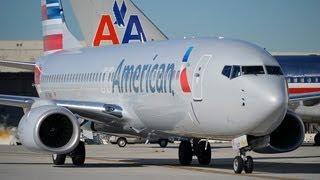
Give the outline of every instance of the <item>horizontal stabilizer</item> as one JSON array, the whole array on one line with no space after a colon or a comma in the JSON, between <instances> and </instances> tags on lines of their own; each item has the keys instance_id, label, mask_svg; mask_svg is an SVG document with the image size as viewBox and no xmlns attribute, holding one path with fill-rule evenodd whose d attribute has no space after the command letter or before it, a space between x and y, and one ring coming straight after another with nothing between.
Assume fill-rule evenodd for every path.
<instances>
[{"instance_id":1,"label":"horizontal stabilizer","mask_svg":"<svg viewBox=\"0 0 320 180\"><path fill-rule=\"evenodd\" d=\"M35 67L36 66L34 62L26 62L18 61L4 60L0 60L0 66L15 68L29 70L33 71Z\"/></svg>"}]
</instances>

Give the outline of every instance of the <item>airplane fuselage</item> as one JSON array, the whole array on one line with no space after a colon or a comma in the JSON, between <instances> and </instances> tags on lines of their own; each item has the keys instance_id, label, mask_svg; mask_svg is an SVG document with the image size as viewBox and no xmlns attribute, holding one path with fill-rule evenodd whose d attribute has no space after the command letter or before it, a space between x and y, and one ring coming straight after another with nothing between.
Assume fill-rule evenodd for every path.
<instances>
[{"instance_id":1,"label":"airplane fuselage","mask_svg":"<svg viewBox=\"0 0 320 180\"><path fill-rule=\"evenodd\" d=\"M275 67L279 66L278 62L269 54L259 47L246 42L235 40L208 38L210 39L197 39L154 42L97 48L87 48L78 50L61 52L56 54L43 57L37 63L40 69L36 76L39 80L36 86L40 97L45 99L66 100L73 100L116 104L125 109L123 119L103 120L127 130L133 129L139 131L146 129L176 134L182 136L230 139L245 134L260 136L269 134L280 124L286 113L288 100L287 89L284 76L280 75L271 75L267 73L266 66ZM252 66L261 67L265 73L253 74L241 74L241 69ZM230 66L234 75L229 77L222 73ZM94 119L103 118L91 116L86 118Z\"/></svg>"}]
</instances>

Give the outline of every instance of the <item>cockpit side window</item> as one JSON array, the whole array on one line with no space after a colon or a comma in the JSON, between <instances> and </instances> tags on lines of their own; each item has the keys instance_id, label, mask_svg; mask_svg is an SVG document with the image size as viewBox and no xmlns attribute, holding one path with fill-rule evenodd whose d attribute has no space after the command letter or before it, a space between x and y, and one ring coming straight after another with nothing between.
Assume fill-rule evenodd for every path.
<instances>
[{"instance_id":1,"label":"cockpit side window","mask_svg":"<svg viewBox=\"0 0 320 180\"><path fill-rule=\"evenodd\" d=\"M233 66L232 65L232 70L230 79L233 79L238 77L241 76L241 70L240 66L235 66L237 65Z\"/></svg>"},{"instance_id":2,"label":"cockpit side window","mask_svg":"<svg viewBox=\"0 0 320 180\"><path fill-rule=\"evenodd\" d=\"M267 73L271 75L283 75L283 73L280 67L278 66L266 66Z\"/></svg>"},{"instance_id":3,"label":"cockpit side window","mask_svg":"<svg viewBox=\"0 0 320 180\"><path fill-rule=\"evenodd\" d=\"M261 74L265 74L263 67L264 66L242 66L242 74L245 75L254 75Z\"/></svg>"},{"instance_id":4,"label":"cockpit side window","mask_svg":"<svg viewBox=\"0 0 320 180\"><path fill-rule=\"evenodd\" d=\"M231 71L232 67L230 66L225 66L222 71L222 74L228 78L230 78Z\"/></svg>"}]
</instances>

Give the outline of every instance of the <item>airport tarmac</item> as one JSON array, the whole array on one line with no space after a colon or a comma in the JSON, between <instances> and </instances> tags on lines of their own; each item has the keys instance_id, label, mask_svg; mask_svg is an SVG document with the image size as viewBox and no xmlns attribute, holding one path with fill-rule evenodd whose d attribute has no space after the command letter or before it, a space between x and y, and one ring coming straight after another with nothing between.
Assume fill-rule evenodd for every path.
<instances>
[{"instance_id":1,"label":"airport tarmac","mask_svg":"<svg viewBox=\"0 0 320 180\"><path fill-rule=\"evenodd\" d=\"M163 149L155 144L152 145L129 145L123 149L115 145L86 145L87 154L86 165L82 167L73 167L69 158L65 166L53 166L51 162L51 156L39 153L30 152L21 146L0 146L0 180L56 180L60 179L73 180L88 179L92 180L101 179L105 180L109 179L114 180L156 180L173 179L177 180L214 179L320 179L320 147L316 147L311 145L305 145L293 152L281 154L269 155L258 154L250 152L249 154L253 156L255 161L255 169L253 174L249 175L245 174L237 175L233 173L232 166L232 161L235 154L229 144L214 144L212 149L213 153L211 166L199 166L195 157L192 166L180 166L177 159L178 145L174 144L170 144L168 148Z\"/></svg>"}]
</instances>

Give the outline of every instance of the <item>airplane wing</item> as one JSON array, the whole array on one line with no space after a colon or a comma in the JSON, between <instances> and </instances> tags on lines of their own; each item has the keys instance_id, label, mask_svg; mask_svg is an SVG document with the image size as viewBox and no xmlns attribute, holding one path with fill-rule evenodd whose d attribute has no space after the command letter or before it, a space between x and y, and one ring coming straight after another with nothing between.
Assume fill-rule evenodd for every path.
<instances>
[{"instance_id":1,"label":"airplane wing","mask_svg":"<svg viewBox=\"0 0 320 180\"><path fill-rule=\"evenodd\" d=\"M297 94L293 94L289 95L289 102L300 101L318 100L320 100L320 92L316 92L318 93L311 93Z\"/></svg>"},{"instance_id":2,"label":"airplane wing","mask_svg":"<svg viewBox=\"0 0 320 180\"><path fill-rule=\"evenodd\" d=\"M0 66L9 67L13 68L24 69L33 71L36 65L34 62L24 62L18 61L4 60L0 59Z\"/></svg>"},{"instance_id":3,"label":"airplane wing","mask_svg":"<svg viewBox=\"0 0 320 180\"><path fill-rule=\"evenodd\" d=\"M0 104L2 105L18 107L25 108L30 108L34 102L36 98L36 97L17 96L7 95L1 95L0 93Z\"/></svg>"},{"instance_id":4,"label":"airplane wing","mask_svg":"<svg viewBox=\"0 0 320 180\"><path fill-rule=\"evenodd\" d=\"M113 104L109 104L93 102L77 101L73 101L53 100L48 100L59 106L64 107L68 109L74 113L83 117L101 117L96 119L91 119L100 122L104 122L103 119L105 118L118 119L123 117L123 110L120 106ZM5 95L0 94L0 104L3 105L18 107L25 108L31 108L31 106L37 101L41 98L33 97L21 96ZM103 120L98 120L101 119Z\"/></svg>"}]
</instances>

